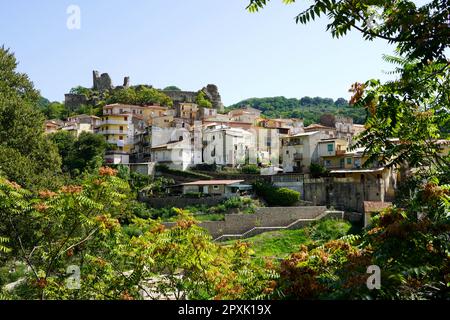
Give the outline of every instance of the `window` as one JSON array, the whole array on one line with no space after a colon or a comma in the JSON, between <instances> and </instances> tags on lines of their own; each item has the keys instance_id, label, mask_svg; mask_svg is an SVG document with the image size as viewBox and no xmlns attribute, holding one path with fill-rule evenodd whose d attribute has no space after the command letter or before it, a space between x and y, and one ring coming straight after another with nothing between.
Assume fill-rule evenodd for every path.
<instances>
[{"instance_id":1,"label":"window","mask_svg":"<svg viewBox=\"0 0 450 320\"><path fill-rule=\"evenodd\" d=\"M347 158L347 164L350 165L352 164L352 158Z\"/></svg>"},{"instance_id":2,"label":"window","mask_svg":"<svg viewBox=\"0 0 450 320\"><path fill-rule=\"evenodd\" d=\"M286 153L286 155L289 155L289 150L287 150Z\"/></svg>"},{"instance_id":3,"label":"window","mask_svg":"<svg viewBox=\"0 0 450 320\"><path fill-rule=\"evenodd\" d=\"M124 119L124 121L128 121L128 117L125 116Z\"/></svg>"},{"instance_id":4,"label":"window","mask_svg":"<svg viewBox=\"0 0 450 320\"><path fill-rule=\"evenodd\" d=\"M331 161L329 160L325 160L325 164L324 162L325 166L326 167L330 167L331 165Z\"/></svg>"},{"instance_id":5,"label":"window","mask_svg":"<svg viewBox=\"0 0 450 320\"><path fill-rule=\"evenodd\" d=\"M119 140L123 140L123 136L119 136Z\"/></svg>"},{"instance_id":6,"label":"window","mask_svg":"<svg viewBox=\"0 0 450 320\"><path fill-rule=\"evenodd\" d=\"M180 150L179 152L179 156L182 157L183 155L183 150Z\"/></svg>"},{"instance_id":7,"label":"window","mask_svg":"<svg viewBox=\"0 0 450 320\"><path fill-rule=\"evenodd\" d=\"M328 152L333 152L334 150L334 144L328 144L327 147Z\"/></svg>"},{"instance_id":8,"label":"window","mask_svg":"<svg viewBox=\"0 0 450 320\"><path fill-rule=\"evenodd\" d=\"M218 185L214 185L213 188L213 190L219 190L219 186Z\"/></svg>"},{"instance_id":9,"label":"window","mask_svg":"<svg viewBox=\"0 0 450 320\"><path fill-rule=\"evenodd\" d=\"M123 126L120 126L119 129L122 133L123 130Z\"/></svg>"}]
</instances>

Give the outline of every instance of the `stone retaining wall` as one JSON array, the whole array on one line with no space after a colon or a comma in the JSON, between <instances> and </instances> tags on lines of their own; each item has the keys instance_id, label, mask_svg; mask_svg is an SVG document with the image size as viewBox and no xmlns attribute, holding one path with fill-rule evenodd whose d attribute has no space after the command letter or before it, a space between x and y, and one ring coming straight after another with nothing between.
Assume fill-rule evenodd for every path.
<instances>
[{"instance_id":1,"label":"stone retaining wall","mask_svg":"<svg viewBox=\"0 0 450 320\"><path fill-rule=\"evenodd\" d=\"M256 227L285 227L294 222L300 219L310 220L312 221L320 216L325 214L327 210L325 206L310 206L308 207L280 207L258 208L255 214L231 214L225 215L225 221L219 221L203 222L199 225L209 231L213 238L215 238L227 234L242 234ZM343 218L343 212L337 212L334 217ZM167 227L171 227L175 223L164 223Z\"/></svg>"}]
</instances>

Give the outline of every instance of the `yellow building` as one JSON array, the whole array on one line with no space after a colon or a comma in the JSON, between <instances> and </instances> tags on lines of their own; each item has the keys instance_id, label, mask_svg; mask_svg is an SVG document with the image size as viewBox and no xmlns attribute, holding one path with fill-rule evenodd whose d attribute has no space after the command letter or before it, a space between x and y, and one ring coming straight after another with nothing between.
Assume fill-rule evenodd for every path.
<instances>
[{"instance_id":1,"label":"yellow building","mask_svg":"<svg viewBox=\"0 0 450 320\"><path fill-rule=\"evenodd\" d=\"M332 139L324 139L318 142L318 153L321 163L324 167L328 169L335 168L343 168L352 167L353 163L353 159L351 162L347 159L351 159L347 153L348 141L341 139L334 138Z\"/></svg>"},{"instance_id":2,"label":"yellow building","mask_svg":"<svg viewBox=\"0 0 450 320\"><path fill-rule=\"evenodd\" d=\"M103 135L109 144L116 145L118 150L130 153L134 147L135 141L135 136L144 131L145 127L143 117L136 115L131 115L126 113L124 114L110 114L102 116L102 122L98 133Z\"/></svg>"}]
</instances>

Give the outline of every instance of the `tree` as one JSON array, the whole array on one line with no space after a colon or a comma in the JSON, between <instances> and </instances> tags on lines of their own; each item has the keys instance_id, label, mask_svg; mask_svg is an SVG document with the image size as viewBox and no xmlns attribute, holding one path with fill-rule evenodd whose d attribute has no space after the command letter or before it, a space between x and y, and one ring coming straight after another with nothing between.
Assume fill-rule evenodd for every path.
<instances>
[{"instance_id":1,"label":"tree","mask_svg":"<svg viewBox=\"0 0 450 320\"><path fill-rule=\"evenodd\" d=\"M118 103L137 105L146 105L157 104L169 107L173 105L173 101L166 95L162 92L154 88L146 86L137 86L139 87L134 87L118 89L112 91L110 96L107 100L107 104Z\"/></svg>"},{"instance_id":2,"label":"tree","mask_svg":"<svg viewBox=\"0 0 450 320\"><path fill-rule=\"evenodd\" d=\"M412 1L340 1L316 0L313 5L296 16L297 23L305 24L322 14L327 15L330 21L327 27L334 37L341 37L353 29L358 30L366 40L383 39L396 46L397 56L384 56L385 60L398 66L393 72L399 78L383 84L378 80L370 80L365 83L355 83L350 90L353 94L350 104L366 109L366 130L356 147L366 146L369 157L368 165L376 161L389 166L398 165L406 162L410 165L419 167L428 166L432 171L435 166L441 172L447 171L450 163L448 155L441 155L439 148L433 141L445 137L450 122L449 75L450 63L446 55L450 42L449 11L450 1L433 0L419 7ZM266 6L267 0L250 0L248 10L256 11ZM288 0L284 3L292 3L296 0ZM391 140L399 137L399 142Z\"/></svg>"},{"instance_id":3,"label":"tree","mask_svg":"<svg viewBox=\"0 0 450 320\"><path fill-rule=\"evenodd\" d=\"M205 93L203 91L199 91L196 98L196 103L197 103L199 107L204 108L212 108L212 104L211 101L208 100Z\"/></svg>"},{"instance_id":4,"label":"tree","mask_svg":"<svg viewBox=\"0 0 450 320\"><path fill-rule=\"evenodd\" d=\"M354 237L324 244L312 250L306 247L283 262L279 287L285 296L292 298L327 298L434 299L448 298L448 264L449 187L448 183L449 165L449 155L442 154L435 142L444 136L450 119L449 78L450 63L446 55L450 42L450 28L448 22L450 2L435 0L418 7L413 1L342 1L316 0L313 5L296 17L297 22L305 24L322 14L327 15L330 20L327 28L334 37L341 37L353 28L361 32L366 40L383 39L397 46L396 56L384 56L385 60L398 66L393 72L398 78L385 84L376 79L354 84L351 89L353 95L350 104L367 109L366 130L355 147L365 147L369 156L368 165L375 161L390 166L407 164L422 171L417 177L420 182L410 184L408 201L403 201L404 208L392 207L375 216L371 228L363 233L361 240ZM367 277L365 273L369 264L383 267L384 280L381 290L369 292L366 283ZM249 9L254 12L264 7L269 0L250 0ZM292 3L296 0L286 0L285 3Z\"/></svg>"},{"instance_id":5,"label":"tree","mask_svg":"<svg viewBox=\"0 0 450 320\"><path fill-rule=\"evenodd\" d=\"M72 156L72 153L75 147L76 137L72 134L70 132L61 130L57 132L50 135L50 138L54 143L57 147L62 160L62 170L65 172L70 172L73 166L70 160Z\"/></svg>"},{"instance_id":6,"label":"tree","mask_svg":"<svg viewBox=\"0 0 450 320\"><path fill-rule=\"evenodd\" d=\"M67 159L68 165L70 172L75 173L81 173L87 170L91 172L99 168L103 162L103 157L108 146L106 142L102 136L95 134L87 132L82 132L78 138L74 141L73 148L69 152Z\"/></svg>"},{"instance_id":7,"label":"tree","mask_svg":"<svg viewBox=\"0 0 450 320\"><path fill-rule=\"evenodd\" d=\"M334 128L335 126L336 119L334 115L330 114L323 114L320 118L320 124L321 124L325 126L332 127Z\"/></svg>"},{"instance_id":8,"label":"tree","mask_svg":"<svg viewBox=\"0 0 450 320\"><path fill-rule=\"evenodd\" d=\"M155 220L132 217L130 226L122 225L120 219L129 208L130 190L128 183L117 176L117 170L103 166L97 172L85 176L75 185L65 186L56 191L42 190L36 196L13 182L0 178L0 221L0 244L8 243L8 250L3 250L9 262L21 263L27 266L24 282L6 295L16 299L112 299L116 300L176 298L174 299L261 299L269 297L273 290L274 281L277 277L274 267L264 268L251 259L251 251L247 244L239 243L232 246L223 246L212 241L210 237L186 211L177 210L179 217L174 227L168 229ZM78 266L80 273L79 291L68 288L68 266ZM130 235L127 230L135 231Z\"/></svg>"},{"instance_id":9,"label":"tree","mask_svg":"<svg viewBox=\"0 0 450 320\"><path fill-rule=\"evenodd\" d=\"M336 107L344 107L348 106L348 101L344 98L339 98L334 102Z\"/></svg>"},{"instance_id":10,"label":"tree","mask_svg":"<svg viewBox=\"0 0 450 320\"><path fill-rule=\"evenodd\" d=\"M59 184L58 174L60 170L61 160L53 143L47 139L44 133L44 118L38 108L40 97L39 92L34 89L33 85L26 75L16 72L17 62L13 54L2 46L0 52L0 68L1 72L0 83L0 170L3 174L19 183L32 189L42 186L53 187Z\"/></svg>"},{"instance_id":11,"label":"tree","mask_svg":"<svg viewBox=\"0 0 450 320\"><path fill-rule=\"evenodd\" d=\"M176 86L169 86L165 88L164 87L163 91L182 91L181 89Z\"/></svg>"}]
</instances>

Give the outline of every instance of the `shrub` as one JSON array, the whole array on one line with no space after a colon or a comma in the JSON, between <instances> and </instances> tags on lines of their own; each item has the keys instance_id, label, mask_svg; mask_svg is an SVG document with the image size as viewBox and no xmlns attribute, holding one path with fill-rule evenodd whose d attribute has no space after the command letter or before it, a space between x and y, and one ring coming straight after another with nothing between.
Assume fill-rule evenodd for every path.
<instances>
[{"instance_id":1,"label":"shrub","mask_svg":"<svg viewBox=\"0 0 450 320\"><path fill-rule=\"evenodd\" d=\"M251 164L250 164L242 167L240 171L245 174L260 174L260 169L257 165Z\"/></svg>"},{"instance_id":2,"label":"shrub","mask_svg":"<svg viewBox=\"0 0 450 320\"><path fill-rule=\"evenodd\" d=\"M194 170L205 171L211 172L215 172L218 171L218 166L215 164L209 164L203 163L201 164L197 164L194 168Z\"/></svg>"},{"instance_id":3,"label":"shrub","mask_svg":"<svg viewBox=\"0 0 450 320\"><path fill-rule=\"evenodd\" d=\"M253 187L257 195L262 197L266 201L269 206L292 206L296 204L300 199L300 193L296 191L290 189L284 188L277 188L272 184L266 181L262 180L254 183Z\"/></svg>"},{"instance_id":4,"label":"shrub","mask_svg":"<svg viewBox=\"0 0 450 320\"><path fill-rule=\"evenodd\" d=\"M334 239L338 239L348 234L353 225L347 221L335 219L325 219L317 222L308 228L310 233L310 237L314 240L319 242L323 242L330 241Z\"/></svg>"},{"instance_id":5,"label":"shrub","mask_svg":"<svg viewBox=\"0 0 450 320\"><path fill-rule=\"evenodd\" d=\"M326 168L319 164L312 163L310 166L310 173L313 178L318 178L329 175L328 174L328 170Z\"/></svg>"},{"instance_id":6,"label":"shrub","mask_svg":"<svg viewBox=\"0 0 450 320\"><path fill-rule=\"evenodd\" d=\"M271 201L273 205L286 206L292 206L296 204L300 199L300 193L296 191L286 188L280 188L275 191L271 200Z\"/></svg>"}]
</instances>

